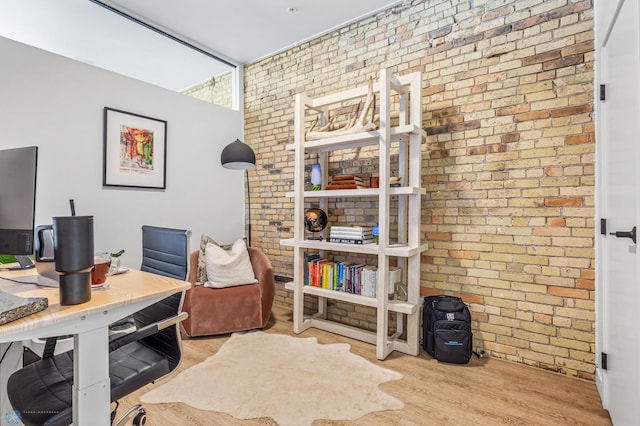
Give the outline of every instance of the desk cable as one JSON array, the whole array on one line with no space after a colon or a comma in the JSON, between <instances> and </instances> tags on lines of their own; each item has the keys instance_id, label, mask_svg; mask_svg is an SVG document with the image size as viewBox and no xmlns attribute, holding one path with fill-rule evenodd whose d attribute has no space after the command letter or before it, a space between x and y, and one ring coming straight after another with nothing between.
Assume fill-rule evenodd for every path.
<instances>
[{"instance_id":1,"label":"desk cable","mask_svg":"<svg viewBox=\"0 0 640 426\"><path fill-rule=\"evenodd\" d=\"M3 280L9 281L20 284L24 284L37 285L35 286L46 288L51 286L44 285L39 283L36 281L23 281L16 279L4 277L0 276L0 281Z\"/></svg>"}]
</instances>

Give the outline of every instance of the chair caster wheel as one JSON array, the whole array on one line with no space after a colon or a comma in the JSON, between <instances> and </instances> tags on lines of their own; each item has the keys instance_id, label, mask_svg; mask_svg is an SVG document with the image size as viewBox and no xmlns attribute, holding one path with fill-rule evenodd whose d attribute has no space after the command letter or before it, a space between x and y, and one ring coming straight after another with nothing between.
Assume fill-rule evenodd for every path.
<instances>
[{"instance_id":1,"label":"chair caster wheel","mask_svg":"<svg viewBox=\"0 0 640 426\"><path fill-rule=\"evenodd\" d=\"M146 416L146 412L144 409L140 409L139 413L134 417L133 421L133 425L136 426L142 426L146 424L147 417Z\"/></svg>"}]
</instances>

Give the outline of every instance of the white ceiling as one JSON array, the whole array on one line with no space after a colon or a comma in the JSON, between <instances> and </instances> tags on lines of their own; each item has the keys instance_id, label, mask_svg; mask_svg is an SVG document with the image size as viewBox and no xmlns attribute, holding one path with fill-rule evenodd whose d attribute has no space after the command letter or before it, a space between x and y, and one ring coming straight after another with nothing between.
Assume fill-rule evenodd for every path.
<instances>
[{"instance_id":1,"label":"white ceiling","mask_svg":"<svg viewBox=\"0 0 640 426\"><path fill-rule=\"evenodd\" d=\"M244 64L272 54L358 19L375 13L399 2L388 0L216 0L112 0L111 3L119 9L128 10L134 14L196 42L239 63Z\"/></svg>"},{"instance_id":2,"label":"white ceiling","mask_svg":"<svg viewBox=\"0 0 640 426\"><path fill-rule=\"evenodd\" d=\"M226 66L134 23L88 0L0 0L0 35L91 64L175 90L179 90L223 72ZM130 0L101 0L105 3L227 61L237 64L246 64L265 57L402 2L401 0Z\"/></svg>"}]
</instances>

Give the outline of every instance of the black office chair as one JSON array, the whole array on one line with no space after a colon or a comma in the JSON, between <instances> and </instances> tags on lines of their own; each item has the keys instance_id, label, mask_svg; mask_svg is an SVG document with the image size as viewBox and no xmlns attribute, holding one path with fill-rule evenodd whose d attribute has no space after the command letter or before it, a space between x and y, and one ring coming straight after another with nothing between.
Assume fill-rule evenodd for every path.
<instances>
[{"instance_id":1,"label":"black office chair","mask_svg":"<svg viewBox=\"0 0 640 426\"><path fill-rule=\"evenodd\" d=\"M185 230L143 225L142 230L142 262L140 270L160 275L182 280L186 280L188 269L189 238L192 231ZM110 331L114 332L129 331L135 326L132 316L118 321L110 325Z\"/></svg>"},{"instance_id":2,"label":"black office chair","mask_svg":"<svg viewBox=\"0 0 640 426\"><path fill-rule=\"evenodd\" d=\"M191 231L178 229L158 227L146 225L142 227L142 238L143 256L140 270L181 280L186 280L188 270L189 250L188 244Z\"/></svg>"},{"instance_id":3,"label":"black office chair","mask_svg":"<svg viewBox=\"0 0 640 426\"><path fill-rule=\"evenodd\" d=\"M111 402L116 402L116 407L111 415L113 423L117 410L117 400L162 377L177 369L181 359L181 352L178 323L186 317L186 313L181 313L183 293L179 292L133 314L136 331L126 334L116 335L110 343ZM19 412L25 426L54 426L72 424L73 350L53 356L54 339L48 340L43 358L30 364L15 372L8 379L7 388L9 400L13 408ZM186 278L189 231L143 226L143 270L161 275L182 279ZM146 420L146 413L140 404L129 409L114 425L118 425L138 410L133 423L141 426ZM181 258L184 249L184 264Z\"/></svg>"}]
</instances>

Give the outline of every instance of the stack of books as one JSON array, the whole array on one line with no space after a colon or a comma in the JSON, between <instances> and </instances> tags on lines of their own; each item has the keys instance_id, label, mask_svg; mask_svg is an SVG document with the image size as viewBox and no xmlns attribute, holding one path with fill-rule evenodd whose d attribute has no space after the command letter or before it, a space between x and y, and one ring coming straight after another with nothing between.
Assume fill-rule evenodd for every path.
<instances>
[{"instance_id":1,"label":"stack of books","mask_svg":"<svg viewBox=\"0 0 640 426\"><path fill-rule=\"evenodd\" d=\"M332 226L330 230L329 242L337 243L360 244L368 244L374 242L373 233L373 227L351 226Z\"/></svg>"},{"instance_id":2,"label":"stack of books","mask_svg":"<svg viewBox=\"0 0 640 426\"><path fill-rule=\"evenodd\" d=\"M367 186L362 178L358 176L352 175L342 175L334 177L329 185L327 185L325 189L329 190L350 189L355 189L366 188Z\"/></svg>"}]
</instances>

